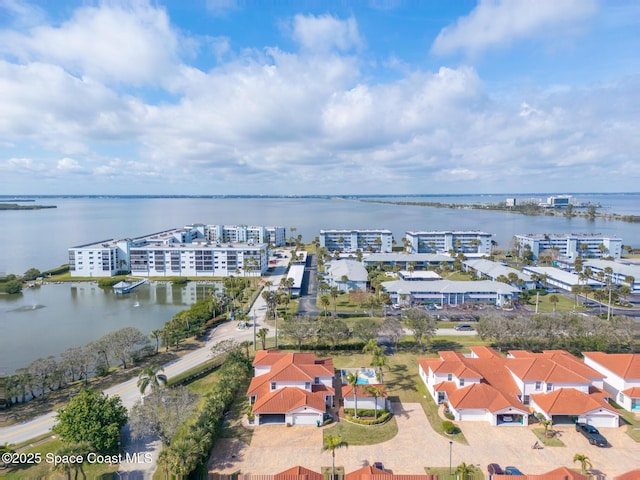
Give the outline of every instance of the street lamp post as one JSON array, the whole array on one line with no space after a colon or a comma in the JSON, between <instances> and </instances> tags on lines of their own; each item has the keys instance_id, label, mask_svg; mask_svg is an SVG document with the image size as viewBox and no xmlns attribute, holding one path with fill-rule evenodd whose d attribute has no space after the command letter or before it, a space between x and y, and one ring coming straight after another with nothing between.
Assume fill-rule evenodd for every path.
<instances>
[{"instance_id":1,"label":"street lamp post","mask_svg":"<svg viewBox=\"0 0 640 480\"><path fill-rule=\"evenodd\" d=\"M452 475L452 446L453 442L451 441L449 441L450 450L450 454L449 471L449 475Z\"/></svg>"}]
</instances>

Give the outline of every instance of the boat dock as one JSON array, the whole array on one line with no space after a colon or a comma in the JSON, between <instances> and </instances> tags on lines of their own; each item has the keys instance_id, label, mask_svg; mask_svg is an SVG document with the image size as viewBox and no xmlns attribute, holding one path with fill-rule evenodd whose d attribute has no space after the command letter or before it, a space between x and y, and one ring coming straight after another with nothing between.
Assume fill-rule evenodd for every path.
<instances>
[{"instance_id":1,"label":"boat dock","mask_svg":"<svg viewBox=\"0 0 640 480\"><path fill-rule=\"evenodd\" d=\"M134 283L127 282L123 281L119 282L113 286L114 293L119 294L126 294L131 292L135 288L147 282L147 278L141 280Z\"/></svg>"}]
</instances>

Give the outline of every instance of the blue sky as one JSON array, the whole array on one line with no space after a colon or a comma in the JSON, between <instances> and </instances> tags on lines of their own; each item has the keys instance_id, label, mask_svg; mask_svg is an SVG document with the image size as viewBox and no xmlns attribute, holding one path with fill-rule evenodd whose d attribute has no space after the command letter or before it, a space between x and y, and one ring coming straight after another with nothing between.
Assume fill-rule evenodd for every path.
<instances>
[{"instance_id":1,"label":"blue sky","mask_svg":"<svg viewBox=\"0 0 640 480\"><path fill-rule=\"evenodd\" d=\"M640 180L640 3L632 1L563 0L421 1L416 0L304 1L209 0L177 1L40 1L2 0L0 10L0 194L337 194L593 192L637 191Z\"/></svg>"}]
</instances>

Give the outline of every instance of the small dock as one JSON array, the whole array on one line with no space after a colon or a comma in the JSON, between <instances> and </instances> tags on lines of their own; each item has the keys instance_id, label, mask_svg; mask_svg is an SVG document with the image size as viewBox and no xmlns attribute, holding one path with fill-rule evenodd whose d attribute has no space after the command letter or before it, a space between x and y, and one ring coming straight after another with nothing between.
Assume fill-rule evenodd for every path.
<instances>
[{"instance_id":1,"label":"small dock","mask_svg":"<svg viewBox=\"0 0 640 480\"><path fill-rule=\"evenodd\" d=\"M123 281L119 282L113 286L114 293L119 294L127 294L137 287L147 282L147 279L143 279L134 283L132 283Z\"/></svg>"}]
</instances>

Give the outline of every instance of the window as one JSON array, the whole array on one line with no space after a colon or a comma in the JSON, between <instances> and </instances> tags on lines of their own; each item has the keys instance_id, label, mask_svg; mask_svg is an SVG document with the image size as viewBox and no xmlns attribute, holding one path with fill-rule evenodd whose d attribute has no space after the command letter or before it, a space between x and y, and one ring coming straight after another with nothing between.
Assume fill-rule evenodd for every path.
<instances>
[{"instance_id":1,"label":"window","mask_svg":"<svg viewBox=\"0 0 640 480\"><path fill-rule=\"evenodd\" d=\"M315 377L314 380L314 384L316 384L316 385L320 383L320 381L319 377Z\"/></svg>"},{"instance_id":2,"label":"window","mask_svg":"<svg viewBox=\"0 0 640 480\"><path fill-rule=\"evenodd\" d=\"M548 392L552 391L553 387L553 384L551 383L547 383L546 387L546 391Z\"/></svg>"},{"instance_id":3,"label":"window","mask_svg":"<svg viewBox=\"0 0 640 480\"><path fill-rule=\"evenodd\" d=\"M447 377L447 381L451 381L453 380L453 376L450 372Z\"/></svg>"},{"instance_id":4,"label":"window","mask_svg":"<svg viewBox=\"0 0 640 480\"><path fill-rule=\"evenodd\" d=\"M271 382L270 389L271 387L271 391L272 391L276 389L276 382Z\"/></svg>"},{"instance_id":5,"label":"window","mask_svg":"<svg viewBox=\"0 0 640 480\"><path fill-rule=\"evenodd\" d=\"M311 388L311 382L305 382L305 390L310 390Z\"/></svg>"},{"instance_id":6,"label":"window","mask_svg":"<svg viewBox=\"0 0 640 480\"><path fill-rule=\"evenodd\" d=\"M540 381L536 381L535 384L535 390L537 391L541 389L541 383Z\"/></svg>"},{"instance_id":7,"label":"window","mask_svg":"<svg viewBox=\"0 0 640 480\"><path fill-rule=\"evenodd\" d=\"M459 385L460 387L464 386L465 380L461 378L460 380L459 378Z\"/></svg>"},{"instance_id":8,"label":"window","mask_svg":"<svg viewBox=\"0 0 640 480\"><path fill-rule=\"evenodd\" d=\"M523 399L523 404L525 405L529 405L530 401L530 397L529 395L525 395Z\"/></svg>"}]
</instances>

